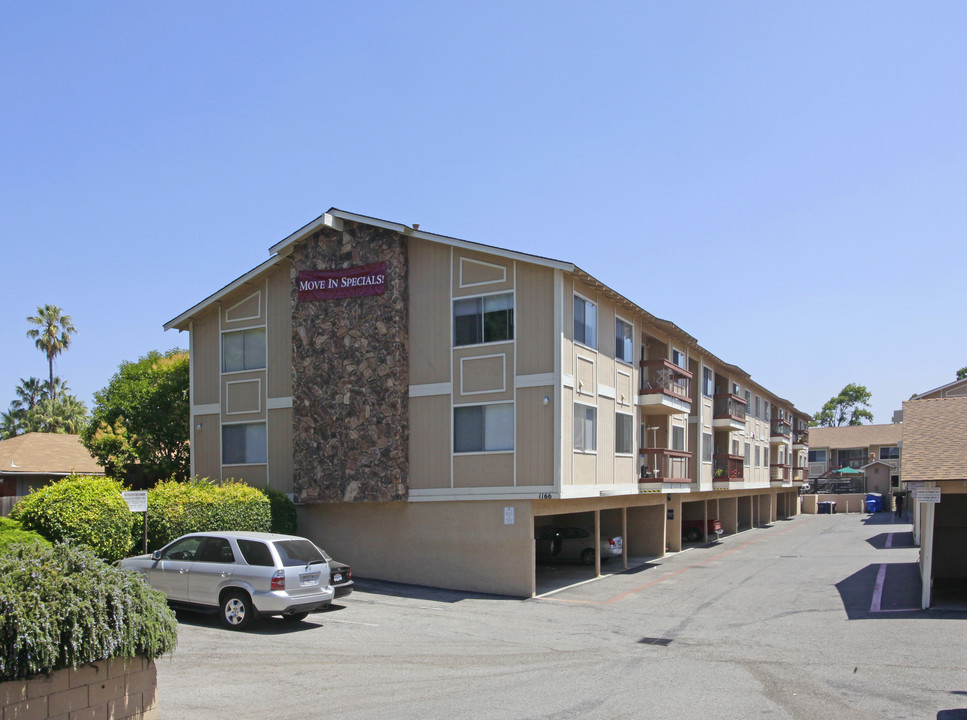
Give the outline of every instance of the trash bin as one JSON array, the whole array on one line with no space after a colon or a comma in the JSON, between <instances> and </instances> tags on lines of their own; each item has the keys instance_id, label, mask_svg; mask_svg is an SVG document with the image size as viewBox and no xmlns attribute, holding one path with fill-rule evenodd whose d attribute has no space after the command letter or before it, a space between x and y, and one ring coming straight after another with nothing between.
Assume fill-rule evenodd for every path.
<instances>
[{"instance_id":1,"label":"trash bin","mask_svg":"<svg viewBox=\"0 0 967 720\"><path fill-rule=\"evenodd\" d=\"M830 514L831 512L830 506L833 504L829 501L822 501L817 503L817 510L818 514Z\"/></svg>"},{"instance_id":2,"label":"trash bin","mask_svg":"<svg viewBox=\"0 0 967 720\"><path fill-rule=\"evenodd\" d=\"M866 512L869 513L874 513L878 512L878 506L877 502L873 499L866 498L865 502Z\"/></svg>"},{"instance_id":3,"label":"trash bin","mask_svg":"<svg viewBox=\"0 0 967 720\"><path fill-rule=\"evenodd\" d=\"M883 508L883 504L882 495L879 493L868 493L865 498L866 506L866 511L871 513L878 512L882 512Z\"/></svg>"}]
</instances>

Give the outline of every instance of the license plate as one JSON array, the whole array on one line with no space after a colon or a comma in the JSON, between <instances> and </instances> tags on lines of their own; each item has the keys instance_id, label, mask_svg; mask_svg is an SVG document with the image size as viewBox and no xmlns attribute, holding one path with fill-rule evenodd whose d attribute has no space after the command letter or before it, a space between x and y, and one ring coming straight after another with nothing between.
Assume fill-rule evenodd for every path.
<instances>
[{"instance_id":1,"label":"license plate","mask_svg":"<svg viewBox=\"0 0 967 720\"><path fill-rule=\"evenodd\" d=\"M299 575L300 581L300 586L304 587L306 586L317 585L321 573L304 573Z\"/></svg>"},{"instance_id":2,"label":"license plate","mask_svg":"<svg viewBox=\"0 0 967 720\"><path fill-rule=\"evenodd\" d=\"M338 573L333 575L333 582L342 582L343 578L342 574Z\"/></svg>"}]
</instances>

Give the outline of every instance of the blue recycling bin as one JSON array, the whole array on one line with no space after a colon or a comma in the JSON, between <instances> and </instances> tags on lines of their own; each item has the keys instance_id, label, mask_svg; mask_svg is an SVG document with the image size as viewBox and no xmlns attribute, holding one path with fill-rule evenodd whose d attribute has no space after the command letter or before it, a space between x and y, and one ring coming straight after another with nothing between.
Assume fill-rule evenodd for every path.
<instances>
[{"instance_id":1,"label":"blue recycling bin","mask_svg":"<svg viewBox=\"0 0 967 720\"><path fill-rule=\"evenodd\" d=\"M874 513L878 512L878 506L877 502L873 499L866 498L865 503L866 513Z\"/></svg>"},{"instance_id":2,"label":"blue recycling bin","mask_svg":"<svg viewBox=\"0 0 967 720\"><path fill-rule=\"evenodd\" d=\"M865 498L866 507L866 511L871 513L882 512L883 508L883 504L882 495L878 493L868 493Z\"/></svg>"}]
</instances>

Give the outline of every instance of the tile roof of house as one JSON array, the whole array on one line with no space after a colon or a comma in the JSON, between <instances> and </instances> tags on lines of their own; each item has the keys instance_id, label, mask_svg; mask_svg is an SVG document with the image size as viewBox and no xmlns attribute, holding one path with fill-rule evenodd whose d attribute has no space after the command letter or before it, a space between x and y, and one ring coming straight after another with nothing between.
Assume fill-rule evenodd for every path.
<instances>
[{"instance_id":1,"label":"tile roof of house","mask_svg":"<svg viewBox=\"0 0 967 720\"><path fill-rule=\"evenodd\" d=\"M832 427L814 427L809 429L809 448L856 448L887 445L894 445L902 439L903 429L903 424L879 424L877 425L867 425Z\"/></svg>"},{"instance_id":2,"label":"tile roof of house","mask_svg":"<svg viewBox=\"0 0 967 720\"><path fill-rule=\"evenodd\" d=\"M924 399L904 402L903 443L902 470L904 481L967 480L967 398Z\"/></svg>"},{"instance_id":3,"label":"tile roof of house","mask_svg":"<svg viewBox=\"0 0 967 720\"><path fill-rule=\"evenodd\" d=\"M103 475L105 471L90 454L82 444L78 435L73 435L50 433L28 433L0 441L0 475L42 474L47 475L67 475L71 473Z\"/></svg>"}]
</instances>

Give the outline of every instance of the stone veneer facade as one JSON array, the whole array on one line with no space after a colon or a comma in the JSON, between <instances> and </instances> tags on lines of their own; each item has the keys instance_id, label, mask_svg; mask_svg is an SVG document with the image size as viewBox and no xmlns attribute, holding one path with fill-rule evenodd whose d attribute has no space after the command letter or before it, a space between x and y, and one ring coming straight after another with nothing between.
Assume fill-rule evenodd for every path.
<instances>
[{"instance_id":1,"label":"stone veneer facade","mask_svg":"<svg viewBox=\"0 0 967 720\"><path fill-rule=\"evenodd\" d=\"M391 231L346 221L342 232L324 228L298 243L292 253L293 413L294 494L298 502L404 501L408 495L408 267L405 237ZM298 302L298 272L356 267L379 262L387 263L384 295Z\"/></svg>"}]
</instances>

